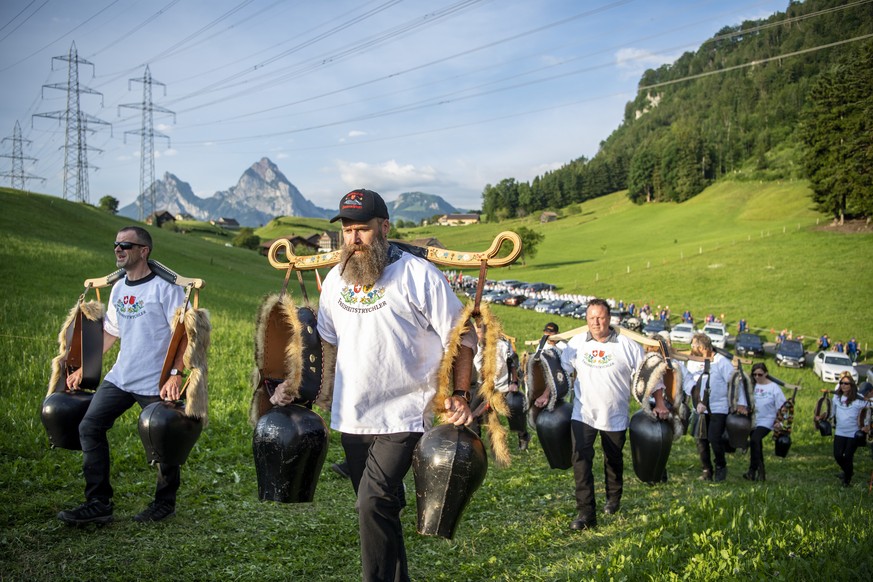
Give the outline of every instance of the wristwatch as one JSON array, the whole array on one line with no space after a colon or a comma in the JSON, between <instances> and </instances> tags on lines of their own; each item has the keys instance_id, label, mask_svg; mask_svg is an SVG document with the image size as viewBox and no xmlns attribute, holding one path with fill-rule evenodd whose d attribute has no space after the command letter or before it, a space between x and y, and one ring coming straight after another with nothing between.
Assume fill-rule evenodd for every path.
<instances>
[{"instance_id":1,"label":"wristwatch","mask_svg":"<svg viewBox=\"0 0 873 582\"><path fill-rule=\"evenodd\" d=\"M172 368L169 373L170 376L179 376L181 375L181 371L180 370L176 368Z\"/></svg>"},{"instance_id":2,"label":"wristwatch","mask_svg":"<svg viewBox=\"0 0 873 582\"><path fill-rule=\"evenodd\" d=\"M452 394L453 397L458 397L462 398L469 404L471 400L471 395L470 391L466 390L455 390Z\"/></svg>"}]
</instances>

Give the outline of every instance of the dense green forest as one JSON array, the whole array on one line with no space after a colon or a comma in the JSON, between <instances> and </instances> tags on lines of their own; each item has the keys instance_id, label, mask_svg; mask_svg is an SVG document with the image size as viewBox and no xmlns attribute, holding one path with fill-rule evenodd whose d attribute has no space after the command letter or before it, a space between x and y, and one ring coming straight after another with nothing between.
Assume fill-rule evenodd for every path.
<instances>
[{"instance_id":1,"label":"dense green forest","mask_svg":"<svg viewBox=\"0 0 873 582\"><path fill-rule=\"evenodd\" d=\"M484 188L482 211L492 221L563 207L624 189L633 202L684 201L696 195L714 181L729 174L739 179L772 180L809 177L818 209L835 217L873 215L873 191L871 187L873 98L873 1L808 0L790 3L786 10L766 19L725 27L696 51L683 54L676 62L646 71L639 82L637 97L626 105L623 122L602 144L593 159L579 158L528 183L509 178Z\"/></svg>"}]
</instances>

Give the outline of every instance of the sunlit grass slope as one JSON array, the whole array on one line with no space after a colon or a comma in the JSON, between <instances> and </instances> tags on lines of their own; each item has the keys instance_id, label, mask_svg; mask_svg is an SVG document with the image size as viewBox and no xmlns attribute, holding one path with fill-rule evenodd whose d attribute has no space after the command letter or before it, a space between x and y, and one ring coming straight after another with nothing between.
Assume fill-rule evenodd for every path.
<instances>
[{"instance_id":1,"label":"sunlit grass slope","mask_svg":"<svg viewBox=\"0 0 873 582\"><path fill-rule=\"evenodd\" d=\"M136 429L137 409L124 414L110 433L116 523L100 529L63 527L54 516L82 499L81 453L49 449L39 416L61 323L82 291L82 280L114 271L111 241L126 220L55 198L0 190L0 477L0 580L357 580L361 575L352 486L324 466L313 504L287 505L258 501L247 414L253 358L254 319L262 295L280 290L283 276L256 253L174 233L154 230L156 258L184 275L206 279L200 305L210 310L214 328L209 358L210 421L183 469L177 517L149 528L130 520L153 495L155 471L147 465ZM527 453L514 452L511 468L493 468L474 496L452 542L416 535L414 483L408 476L408 505L402 517L413 580L434 580L710 580L719 579L862 580L871 578L871 496L862 484L873 467L867 448L857 451L855 487L838 488L830 441L813 430L810 416L821 386L809 371L773 370L787 381L802 383L790 456L776 459L767 440L767 483L748 483L741 478L749 457L730 456L728 481L718 484L701 483L693 442L686 436L672 446L669 483L649 488L633 476L629 445L625 449L625 495L618 516L601 516L598 530L572 534L567 528L575 512L571 472L549 470L536 437ZM684 205L633 207L619 194L587 203L578 212L546 226L532 220L467 228L415 229L410 236L437 235L450 249L485 250L498 231L525 224L546 234L538 255L526 265L489 273L489 277L550 281L568 290L671 305L672 310L723 311L730 317L745 315L754 325L792 325L797 331L870 336L871 236L817 232L801 184L759 185L727 183ZM522 340L537 336L545 317L515 308L495 307L508 332ZM328 463L342 459L338 435L332 434ZM604 498L599 458L595 488L600 505ZM301 295L293 277L289 288L298 303Z\"/></svg>"}]
</instances>

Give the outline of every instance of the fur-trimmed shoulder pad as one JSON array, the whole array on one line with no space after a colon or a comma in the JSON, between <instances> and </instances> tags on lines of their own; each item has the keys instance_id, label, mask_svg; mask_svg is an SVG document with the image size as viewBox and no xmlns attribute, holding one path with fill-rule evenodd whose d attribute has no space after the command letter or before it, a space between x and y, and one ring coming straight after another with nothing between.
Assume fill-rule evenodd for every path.
<instances>
[{"instance_id":1,"label":"fur-trimmed shoulder pad","mask_svg":"<svg viewBox=\"0 0 873 582\"><path fill-rule=\"evenodd\" d=\"M95 300L84 302L80 301L71 309L61 327L58 336L58 354L52 361L51 366L52 370L48 388L47 396L59 390L62 381L65 381L65 369L73 338L74 329L77 317L80 312L84 318L94 322L102 321L105 310L103 304Z\"/></svg>"},{"instance_id":2,"label":"fur-trimmed shoulder pad","mask_svg":"<svg viewBox=\"0 0 873 582\"><path fill-rule=\"evenodd\" d=\"M335 364L335 349L321 340L317 332L316 311L310 305L296 306L290 295L284 293L267 295L259 308L255 336L255 366L252 377L253 393L249 416L250 423L254 426L259 418L272 406L269 400L273 390L281 384L286 395L307 406L314 402L329 409L332 393Z\"/></svg>"},{"instance_id":3,"label":"fur-trimmed shoulder pad","mask_svg":"<svg viewBox=\"0 0 873 582\"><path fill-rule=\"evenodd\" d=\"M444 355L439 368L437 392L432 403L432 409L435 414L442 414L444 410L443 403L453 393L453 373L455 360L460 350L462 336L470 332L470 320L475 317L478 325L485 328L485 335L482 345L483 352L481 378L478 394L483 401L487 403L490 410L486 423L489 433L491 448L498 466L507 466L510 462L509 448L506 442L507 430L500 422L496 413L506 416L508 411L503 395L495 389L497 342L503 334L501 325L491 312L487 304L481 304L478 314L474 315L475 305L471 303L466 306L452 332Z\"/></svg>"},{"instance_id":4,"label":"fur-trimmed shoulder pad","mask_svg":"<svg viewBox=\"0 0 873 582\"><path fill-rule=\"evenodd\" d=\"M183 358L183 364L189 372L185 383L185 412L186 416L202 419L204 427L208 420L208 351L211 341L211 323L209 313L206 309L196 308L190 308L184 311L184 318L182 322L187 338L187 345ZM175 313L172 328L176 328L182 318L183 308L179 307Z\"/></svg>"},{"instance_id":5,"label":"fur-trimmed shoulder pad","mask_svg":"<svg viewBox=\"0 0 873 582\"><path fill-rule=\"evenodd\" d=\"M656 418L650 399L653 393L663 386L664 392L664 400L670 410L673 427L674 441L683 435L685 429L682 422L682 408L684 404L682 386L683 379L680 366L670 366L665 358L659 352L646 352L640 365L632 374L631 392L645 414L651 418Z\"/></svg>"}]
</instances>

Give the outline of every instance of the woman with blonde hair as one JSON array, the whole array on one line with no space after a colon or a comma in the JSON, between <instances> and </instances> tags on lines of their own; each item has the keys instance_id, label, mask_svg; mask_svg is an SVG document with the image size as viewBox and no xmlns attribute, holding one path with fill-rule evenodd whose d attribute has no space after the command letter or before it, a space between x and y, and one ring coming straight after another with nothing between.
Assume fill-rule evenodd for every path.
<instances>
[{"instance_id":1,"label":"woman with blonde hair","mask_svg":"<svg viewBox=\"0 0 873 582\"><path fill-rule=\"evenodd\" d=\"M724 481L727 475L726 452L722 436L725 430L726 422L730 407L728 388L734 372L733 366L728 358L714 351L711 339L705 333L696 333L691 340L691 355L704 358L703 362L691 359L686 363L687 373L684 377L684 392L690 397L698 415L697 447L702 469L701 481ZM737 413L746 415L748 403L745 396L741 390L738 399Z\"/></svg>"}]
</instances>

